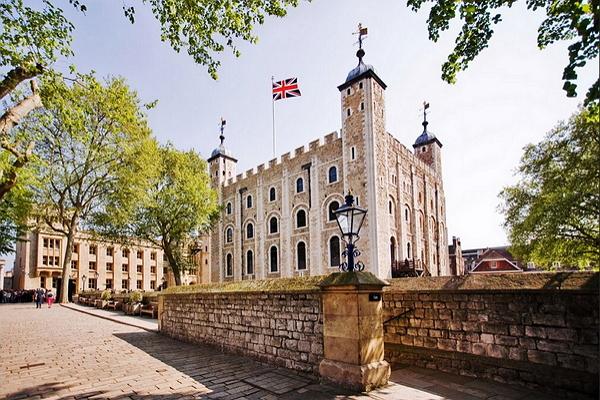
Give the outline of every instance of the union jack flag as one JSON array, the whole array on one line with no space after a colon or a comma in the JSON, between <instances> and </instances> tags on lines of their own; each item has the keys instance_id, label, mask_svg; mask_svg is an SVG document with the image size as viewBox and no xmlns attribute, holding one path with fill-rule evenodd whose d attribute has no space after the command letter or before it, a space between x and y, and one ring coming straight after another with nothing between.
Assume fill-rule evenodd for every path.
<instances>
[{"instance_id":1,"label":"union jack flag","mask_svg":"<svg viewBox=\"0 0 600 400\"><path fill-rule=\"evenodd\" d=\"M272 83L273 89L272 87L273 101L277 100L302 96L297 82L297 78L290 78L280 81L274 82Z\"/></svg>"}]
</instances>

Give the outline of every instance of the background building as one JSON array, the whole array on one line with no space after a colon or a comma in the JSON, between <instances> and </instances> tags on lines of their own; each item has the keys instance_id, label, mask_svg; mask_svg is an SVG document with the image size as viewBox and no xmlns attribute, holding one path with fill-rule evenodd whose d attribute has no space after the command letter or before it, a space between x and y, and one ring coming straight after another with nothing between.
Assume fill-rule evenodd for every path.
<instances>
[{"instance_id":1,"label":"background building","mask_svg":"<svg viewBox=\"0 0 600 400\"><path fill-rule=\"evenodd\" d=\"M160 248L142 243L132 246L128 246L97 240L85 233L81 233L76 236L71 264L70 285L70 293L86 289L143 290L155 290L161 285L164 274L163 265L163 253ZM65 254L66 237L47 231L30 231L17 242L14 268L13 287L17 289L52 288L57 292L61 289L63 259Z\"/></svg>"},{"instance_id":2,"label":"background building","mask_svg":"<svg viewBox=\"0 0 600 400\"><path fill-rule=\"evenodd\" d=\"M221 142L208 159L212 185L218 192L219 202L224 205L223 214L210 236L210 280L214 282L228 280L257 279L325 274L338 270L343 244L332 212L343 204L344 194L352 191L358 204L368 210L358 246L367 270L383 278L391 277L393 265L407 262L432 275L450 275L448 252L445 202L441 166L441 143L427 128L426 118L411 151L385 129L386 114L384 94L386 85L371 66L363 63L364 50L360 49L358 66L350 71L345 81L339 86L342 122L341 135L335 132L296 150L236 176L237 161L224 144L224 134L220 136Z\"/></svg>"}]
</instances>

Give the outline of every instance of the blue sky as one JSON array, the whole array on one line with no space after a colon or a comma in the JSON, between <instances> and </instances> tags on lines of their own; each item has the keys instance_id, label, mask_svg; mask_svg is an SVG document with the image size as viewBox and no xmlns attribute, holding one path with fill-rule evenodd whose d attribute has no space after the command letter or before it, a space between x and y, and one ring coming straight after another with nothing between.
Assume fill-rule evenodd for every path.
<instances>
[{"instance_id":1,"label":"blue sky","mask_svg":"<svg viewBox=\"0 0 600 400\"><path fill-rule=\"evenodd\" d=\"M178 54L160 40L159 25L146 5L136 1L136 22L132 25L125 19L120 2L88 1L86 15L77 12L64 0L64 10L75 25L73 59L58 61L57 66L62 69L73 62L81 71L95 70L100 76L121 75L137 91L144 102L159 99L157 107L148 113L151 127L161 142L171 141L180 149L193 148L206 158L218 142L219 117L227 118L226 143L239 160L238 173L272 159L270 80L298 76L302 97L276 103L278 156L341 127L338 86L357 62L354 32L359 21L369 28L365 61L375 67L378 74L388 86L386 93L387 129L409 148L421 131L421 105L424 100L430 102L430 128L443 144L443 171L447 208L448 234L462 237L463 249L506 244L497 196L502 187L516 181L513 175L525 144L540 140L559 120L568 118L583 100L583 94L597 75L597 61L579 73L580 98L568 99L562 90L562 70L567 61L567 43L556 44L542 51L536 45L537 28L545 15L526 10L522 1L506 11L489 46L451 86L441 80L441 66L452 47L458 25L443 33L438 43L429 42L426 26L428 11L412 12L402 0L359 1L349 0L303 2L284 19L269 19L255 30L260 39L258 45L240 44L242 55L239 59L227 53L219 56L222 62L217 81L212 80L203 66L198 65L184 52Z\"/></svg>"}]
</instances>

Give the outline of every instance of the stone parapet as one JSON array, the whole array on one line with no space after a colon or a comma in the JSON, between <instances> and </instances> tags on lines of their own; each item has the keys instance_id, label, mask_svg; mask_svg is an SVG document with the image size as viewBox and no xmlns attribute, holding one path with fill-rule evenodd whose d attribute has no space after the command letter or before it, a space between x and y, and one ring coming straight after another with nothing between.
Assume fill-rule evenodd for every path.
<instances>
[{"instance_id":1,"label":"stone parapet","mask_svg":"<svg viewBox=\"0 0 600 400\"><path fill-rule=\"evenodd\" d=\"M229 292L227 293L209 293L169 294L160 296L159 329L161 333L183 341L213 345L234 353L250 356L262 361L292 369L316 374L323 355L323 347L321 295L319 292Z\"/></svg>"},{"instance_id":2,"label":"stone parapet","mask_svg":"<svg viewBox=\"0 0 600 400\"><path fill-rule=\"evenodd\" d=\"M503 382L523 384L532 388L551 391L567 398L587 398L598 393L599 343L599 315L598 274L549 274L482 276L475 278L413 278L395 282L384 291L383 300L386 359L391 362L410 364L459 374L489 378ZM561 378L553 378L557 373Z\"/></svg>"}]
</instances>

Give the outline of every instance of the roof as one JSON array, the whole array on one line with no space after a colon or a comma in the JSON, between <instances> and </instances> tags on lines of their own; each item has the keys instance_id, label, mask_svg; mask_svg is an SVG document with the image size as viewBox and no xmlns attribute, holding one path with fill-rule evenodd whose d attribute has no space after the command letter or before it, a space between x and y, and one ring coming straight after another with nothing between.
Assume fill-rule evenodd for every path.
<instances>
[{"instance_id":1,"label":"roof","mask_svg":"<svg viewBox=\"0 0 600 400\"><path fill-rule=\"evenodd\" d=\"M365 78L371 77L385 90L387 86L382 80L375 72L373 65L365 64L362 60L364 54L364 50L359 49L356 56L360 59L358 65L349 72L346 79L344 83L338 86L338 89L341 91L352 85L354 83Z\"/></svg>"},{"instance_id":2,"label":"roof","mask_svg":"<svg viewBox=\"0 0 600 400\"><path fill-rule=\"evenodd\" d=\"M424 129L422 133L418 136L414 144L413 143L413 148L429 144L433 142L437 142L437 144L441 147L443 147L441 143L431 131L430 133L427 129L428 122L424 120L423 125Z\"/></svg>"}]
</instances>

